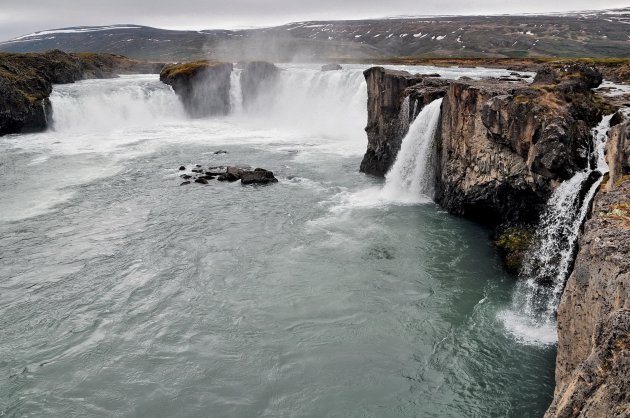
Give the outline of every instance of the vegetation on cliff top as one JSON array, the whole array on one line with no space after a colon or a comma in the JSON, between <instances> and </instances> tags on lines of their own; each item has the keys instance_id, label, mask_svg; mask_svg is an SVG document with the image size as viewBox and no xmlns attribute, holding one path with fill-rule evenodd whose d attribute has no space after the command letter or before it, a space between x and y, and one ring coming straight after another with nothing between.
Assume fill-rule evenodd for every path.
<instances>
[{"instance_id":1,"label":"vegetation on cliff top","mask_svg":"<svg viewBox=\"0 0 630 418\"><path fill-rule=\"evenodd\" d=\"M191 76L204 69L209 69L224 64L223 62L214 60L199 60L197 61L169 65L163 68L160 74L160 79L173 79L182 76Z\"/></svg>"}]
</instances>

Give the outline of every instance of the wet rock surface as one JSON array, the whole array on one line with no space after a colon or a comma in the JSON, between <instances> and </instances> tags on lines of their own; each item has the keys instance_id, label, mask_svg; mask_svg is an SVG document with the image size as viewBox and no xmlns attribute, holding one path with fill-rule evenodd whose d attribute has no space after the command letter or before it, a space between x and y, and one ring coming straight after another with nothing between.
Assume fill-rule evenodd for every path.
<instances>
[{"instance_id":1,"label":"wet rock surface","mask_svg":"<svg viewBox=\"0 0 630 418\"><path fill-rule=\"evenodd\" d=\"M277 66L272 63L263 61L253 61L245 64L240 76L243 104L244 108L249 108L260 105L264 98L266 93L275 88L279 80L280 70Z\"/></svg>"},{"instance_id":2,"label":"wet rock surface","mask_svg":"<svg viewBox=\"0 0 630 418\"><path fill-rule=\"evenodd\" d=\"M217 166L205 168L198 164L197 167L192 169L190 174L181 174L179 177L186 180L179 185L188 185L192 182L202 184L209 184L209 181L214 180L221 182L235 182L240 180L243 185L258 184L266 184L279 182L271 171L261 168L254 168L247 166Z\"/></svg>"},{"instance_id":3,"label":"wet rock surface","mask_svg":"<svg viewBox=\"0 0 630 418\"><path fill-rule=\"evenodd\" d=\"M341 65L332 63L330 64L326 64L322 65L321 70L325 72L328 71L335 71L342 70L343 68Z\"/></svg>"},{"instance_id":4,"label":"wet rock surface","mask_svg":"<svg viewBox=\"0 0 630 418\"><path fill-rule=\"evenodd\" d=\"M630 178L616 183L611 187L609 178L608 184L602 186L594 201L591 218L585 224L584 231L579 240L579 249L574 269L567 282L558 310L558 350L556 368L556 386L554 400L546 414L546 418L561 417L627 417L630 410L630 312Z\"/></svg>"},{"instance_id":5,"label":"wet rock surface","mask_svg":"<svg viewBox=\"0 0 630 418\"><path fill-rule=\"evenodd\" d=\"M375 67L364 72L368 87L368 148L361 164L361 171L382 177L393 164L409 125L425 105L443 96L441 120L437 135L436 201L451 212L494 225L509 223L535 224L547 199L558 184L586 167L591 139L590 128L598 123L606 109L591 91L601 80L601 75L595 68L577 62L559 68L543 67L534 86L515 77L509 80L493 79L478 80L462 79L451 81Z\"/></svg>"},{"instance_id":6,"label":"wet rock surface","mask_svg":"<svg viewBox=\"0 0 630 418\"><path fill-rule=\"evenodd\" d=\"M415 117L427 103L445 94L447 81L441 80L417 74L413 75L404 71L387 70L382 67L374 67L364 71L368 92L368 123L365 129L368 137L368 147L360 166L362 172L378 176L384 176L393 164L400 148L402 140L407 132L409 118L401 127L400 114L406 97L413 95L416 106L412 109L405 109L407 115ZM411 99L406 106L412 107Z\"/></svg>"},{"instance_id":7,"label":"wet rock surface","mask_svg":"<svg viewBox=\"0 0 630 418\"><path fill-rule=\"evenodd\" d=\"M230 78L233 67L232 63L226 63L217 61L204 60L171 65L164 67L160 74L160 81L171 86L182 102L188 114L193 117L202 117L227 114L231 111L230 96Z\"/></svg>"},{"instance_id":8,"label":"wet rock surface","mask_svg":"<svg viewBox=\"0 0 630 418\"><path fill-rule=\"evenodd\" d=\"M163 64L154 64L131 60L118 55L107 54L67 53L57 50L53 50L45 53L18 54L0 53L0 135L41 131L47 129L52 112L49 96L52 91L52 85L68 83L90 78L111 78L123 73L157 73Z\"/></svg>"}]
</instances>

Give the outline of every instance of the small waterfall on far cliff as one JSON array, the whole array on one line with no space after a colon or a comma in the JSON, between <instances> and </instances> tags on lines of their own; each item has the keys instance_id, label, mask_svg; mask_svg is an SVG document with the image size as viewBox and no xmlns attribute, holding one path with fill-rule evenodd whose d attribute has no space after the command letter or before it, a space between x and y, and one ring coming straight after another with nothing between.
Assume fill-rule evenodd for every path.
<instances>
[{"instance_id":1,"label":"small waterfall on far cliff","mask_svg":"<svg viewBox=\"0 0 630 418\"><path fill-rule=\"evenodd\" d=\"M433 197L434 191L434 175L435 153L434 140L440 117L442 99L438 99L424 107L418 116L409 127L407 135L403 138L400 150L394 164L386 176L386 183L382 191L383 196L392 200L409 201L414 201L423 196ZM409 103L405 102L403 108L409 108Z\"/></svg>"},{"instance_id":2,"label":"small waterfall on far cliff","mask_svg":"<svg viewBox=\"0 0 630 418\"><path fill-rule=\"evenodd\" d=\"M602 174L609 172L605 159L605 145L612 115L603 118L599 125L592 130L593 138L593 153L589 161L589 167L585 170L577 173L570 179L562 183L555 191L547 203L547 207L542 216L535 238L535 243L527 254L522 268L519 274L519 282L515 292L511 311L502 314L505 323L519 338L536 342L550 343L555 342L555 313L574 258L580 229L588 213L591 202L602 180Z\"/></svg>"},{"instance_id":3,"label":"small waterfall on far cliff","mask_svg":"<svg viewBox=\"0 0 630 418\"><path fill-rule=\"evenodd\" d=\"M242 70L234 68L231 74L230 79L230 102L231 110L232 114L238 114L242 113L243 109L243 103L242 90L240 78Z\"/></svg>"}]
</instances>

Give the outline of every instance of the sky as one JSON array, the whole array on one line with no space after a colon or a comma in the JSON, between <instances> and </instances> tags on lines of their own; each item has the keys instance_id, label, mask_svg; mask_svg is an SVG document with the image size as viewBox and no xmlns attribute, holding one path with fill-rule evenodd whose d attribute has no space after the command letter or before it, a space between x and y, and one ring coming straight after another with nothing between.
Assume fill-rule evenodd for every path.
<instances>
[{"instance_id":1,"label":"sky","mask_svg":"<svg viewBox=\"0 0 630 418\"><path fill-rule=\"evenodd\" d=\"M324 19L357 19L404 15L500 14L553 12L629 7L629 0L419 0L200 0L0 0L0 41L41 30L73 26L105 25L128 23L171 29L223 29L271 26L298 21Z\"/></svg>"}]
</instances>

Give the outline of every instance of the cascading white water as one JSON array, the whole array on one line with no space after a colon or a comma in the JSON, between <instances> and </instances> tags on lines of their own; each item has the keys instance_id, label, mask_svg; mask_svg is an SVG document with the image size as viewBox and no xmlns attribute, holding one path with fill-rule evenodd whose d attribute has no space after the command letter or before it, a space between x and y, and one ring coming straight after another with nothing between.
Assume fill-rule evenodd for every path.
<instances>
[{"instance_id":1,"label":"cascading white water","mask_svg":"<svg viewBox=\"0 0 630 418\"><path fill-rule=\"evenodd\" d=\"M255 106L248 106L249 116L256 117L270 125L287 127L295 129L309 135L317 135L351 141L356 145L356 152L364 152L364 129L367 122L367 116L365 108L367 101L367 87L361 70L333 71L324 72L317 69L296 67L280 72L280 79L274 90L264 92L264 96L259 98Z\"/></svg>"},{"instance_id":2,"label":"cascading white water","mask_svg":"<svg viewBox=\"0 0 630 418\"><path fill-rule=\"evenodd\" d=\"M383 196L392 200L413 202L425 196L432 198L434 193L435 150L434 143L435 134L439 123L442 99L437 99L423 108L420 113L410 126L407 134L403 139L400 150L394 164L386 176L386 182L382 192ZM408 109L409 103L402 107Z\"/></svg>"},{"instance_id":3,"label":"cascading white water","mask_svg":"<svg viewBox=\"0 0 630 418\"><path fill-rule=\"evenodd\" d=\"M230 83L230 97L231 113L234 115L240 115L243 111L243 101L241 84L240 77L242 70L240 69L234 68L231 74Z\"/></svg>"},{"instance_id":4,"label":"cascading white water","mask_svg":"<svg viewBox=\"0 0 630 418\"><path fill-rule=\"evenodd\" d=\"M102 83L98 80L88 80L80 84L59 86L54 89L50 97L53 109L53 126L56 131L94 131L105 132L128 127L149 125L153 122L176 119L181 119L185 117L183 107L175 94L170 87L163 84L157 79L149 81L142 77L130 76L125 76L107 83ZM92 85L89 90L84 89L84 85Z\"/></svg>"},{"instance_id":5,"label":"cascading white water","mask_svg":"<svg viewBox=\"0 0 630 418\"><path fill-rule=\"evenodd\" d=\"M502 313L505 324L520 338L529 342L541 342L548 343L555 342L555 314L574 256L580 229L587 215L592 200L601 182L601 176L589 186L594 171L604 174L608 172L608 166L605 160L605 147L612 114L603 118L599 125L592 130L594 168L590 158L588 169L577 173L570 179L562 183L552 195L543 214L535 239L536 243L527 255L520 273L511 311Z\"/></svg>"}]
</instances>

